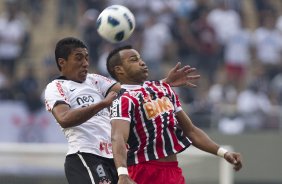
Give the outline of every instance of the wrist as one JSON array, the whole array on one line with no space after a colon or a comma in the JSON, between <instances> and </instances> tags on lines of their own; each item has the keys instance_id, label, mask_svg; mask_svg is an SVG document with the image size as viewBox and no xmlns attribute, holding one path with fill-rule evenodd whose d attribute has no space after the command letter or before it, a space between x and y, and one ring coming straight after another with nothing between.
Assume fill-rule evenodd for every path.
<instances>
[{"instance_id":1,"label":"wrist","mask_svg":"<svg viewBox=\"0 0 282 184\"><path fill-rule=\"evenodd\" d=\"M104 108L106 108L110 106L112 104L110 103L109 102L107 99L105 99L99 102L101 107Z\"/></svg>"},{"instance_id":2,"label":"wrist","mask_svg":"<svg viewBox=\"0 0 282 184\"><path fill-rule=\"evenodd\" d=\"M165 78L160 80L161 82L168 83L169 85L170 81L168 81L167 77Z\"/></svg>"},{"instance_id":3,"label":"wrist","mask_svg":"<svg viewBox=\"0 0 282 184\"><path fill-rule=\"evenodd\" d=\"M217 151L217 155L220 157L224 158L224 155L229 151L224 148L220 147L219 148Z\"/></svg>"},{"instance_id":4,"label":"wrist","mask_svg":"<svg viewBox=\"0 0 282 184\"><path fill-rule=\"evenodd\" d=\"M125 167L118 167L117 170L118 176L123 175L128 175L128 169Z\"/></svg>"}]
</instances>

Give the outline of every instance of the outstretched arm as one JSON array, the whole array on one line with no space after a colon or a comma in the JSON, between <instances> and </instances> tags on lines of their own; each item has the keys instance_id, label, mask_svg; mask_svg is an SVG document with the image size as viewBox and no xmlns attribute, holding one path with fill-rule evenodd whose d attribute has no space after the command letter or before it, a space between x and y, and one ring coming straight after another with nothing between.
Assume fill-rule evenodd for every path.
<instances>
[{"instance_id":1,"label":"outstretched arm","mask_svg":"<svg viewBox=\"0 0 282 184\"><path fill-rule=\"evenodd\" d=\"M242 162L240 153L230 152L222 148L217 144L203 131L194 125L190 119L184 111L179 111L177 114L177 119L179 123L180 126L184 132L187 137L191 140L193 145L199 149L200 149L206 152L223 157L224 159L233 165L234 170L239 171L242 167Z\"/></svg>"},{"instance_id":2,"label":"outstretched arm","mask_svg":"<svg viewBox=\"0 0 282 184\"><path fill-rule=\"evenodd\" d=\"M169 72L167 76L163 81L169 84L173 87L179 87L183 86L192 87L196 87L196 84L191 83L191 81L196 80L200 78L200 75L191 75L195 70L196 72L196 68L193 68L188 65L185 66L181 68L181 64L179 61Z\"/></svg>"}]
</instances>

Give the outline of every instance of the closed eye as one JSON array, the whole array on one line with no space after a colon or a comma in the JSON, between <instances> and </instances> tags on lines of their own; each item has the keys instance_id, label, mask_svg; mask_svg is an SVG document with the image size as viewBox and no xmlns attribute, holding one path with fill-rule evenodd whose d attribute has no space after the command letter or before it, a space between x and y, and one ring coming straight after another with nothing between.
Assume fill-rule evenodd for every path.
<instances>
[{"instance_id":1,"label":"closed eye","mask_svg":"<svg viewBox=\"0 0 282 184\"><path fill-rule=\"evenodd\" d=\"M130 61L135 62L137 62L142 59L141 58L140 56L132 56L131 58L130 56Z\"/></svg>"}]
</instances>

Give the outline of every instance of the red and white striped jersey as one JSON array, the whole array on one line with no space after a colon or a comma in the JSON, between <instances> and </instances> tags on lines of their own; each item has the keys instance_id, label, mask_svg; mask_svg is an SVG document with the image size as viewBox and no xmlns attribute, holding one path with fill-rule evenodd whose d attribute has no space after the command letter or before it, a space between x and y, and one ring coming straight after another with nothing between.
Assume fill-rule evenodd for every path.
<instances>
[{"instance_id":1,"label":"red and white striped jersey","mask_svg":"<svg viewBox=\"0 0 282 184\"><path fill-rule=\"evenodd\" d=\"M179 127L176 118L175 113L182 110L180 102L177 96L169 85L160 81L147 81L142 85L122 85L123 92L120 97L113 102L111 109L111 120L118 119L122 119L130 122L130 132L128 142L128 156L127 160L129 165L137 164L146 161L159 159L182 151L191 145L191 141L187 138Z\"/></svg>"},{"instance_id":2,"label":"red and white striped jersey","mask_svg":"<svg viewBox=\"0 0 282 184\"><path fill-rule=\"evenodd\" d=\"M45 99L46 109L51 112L56 105L56 104L63 103L67 104L73 109L82 108L89 105L97 103L104 99L110 89L116 82L105 77L100 75L94 74L88 74L86 79L84 82L80 83L70 80L68 80L62 77L54 80L48 84L45 90ZM63 131L68 142L68 154L78 153L78 151L82 152L95 154L104 157L109 158L113 158L112 152L111 141L111 133L110 114L108 109L104 108L91 118L85 122L77 126L66 128L62 128L62 132Z\"/></svg>"}]
</instances>

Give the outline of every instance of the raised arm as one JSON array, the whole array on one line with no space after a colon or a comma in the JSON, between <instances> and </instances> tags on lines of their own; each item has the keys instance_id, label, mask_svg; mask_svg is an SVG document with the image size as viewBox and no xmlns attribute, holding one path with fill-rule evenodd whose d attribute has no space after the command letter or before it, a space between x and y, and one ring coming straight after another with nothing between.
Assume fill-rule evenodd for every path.
<instances>
[{"instance_id":1,"label":"raised arm","mask_svg":"<svg viewBox=\"0 0 282 184\"><path fill-rule=\"evenodd\" d=\"M182 87L180 86L186 87L184 86L191 87L196 87L196 84L191 83L191 82L200 78L200 75L191 75L195 70L196 72L196 68L193 68L188 65L185 66L181 68L181 64L179 61L169 72L166 78L163 79L163 81L169 84L173 87Z\"/></svg>"},{"instance_id":2,"label":"raised arm","mask_svg":"<svg viewBox=\"0 0 282 184\"><path fill-rule=\"evenodd\" d=\"M234 170L239 171L242 167L242 162L240 153L230 152L222 148L216 143L203 131L194 125L188 116L184 111L179 111L177 114L177 119L179 123L180 126L184 132L187 137L191 140L193 145L199 149L209 153L223 157L224 159L233 165Z\"/></svg>"},{"instance_id":3,"label":"raised arm","mask_svg":"<svg viewBox=\"0 0 282 184\"><path fill-rule=\"evenodd\" d=\"M121 184L134 184L135 182L128 176L127 165L127 151L126 144L129 136L130 126L129 122L124 120L116 119L115 119L111 121L112 127L111 140L112 138L112 146L114 159L115 165L118 171L119 179L118 183Z\"/></svg>"}]
</instances>

